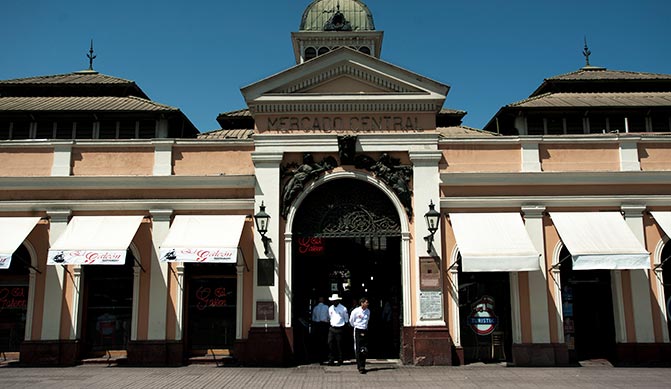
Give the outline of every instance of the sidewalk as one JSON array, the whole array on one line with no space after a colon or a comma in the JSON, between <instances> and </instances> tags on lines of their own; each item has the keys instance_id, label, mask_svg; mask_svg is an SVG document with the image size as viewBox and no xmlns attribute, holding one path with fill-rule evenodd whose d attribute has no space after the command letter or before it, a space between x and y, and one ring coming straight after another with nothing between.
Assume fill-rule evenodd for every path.
<instances>
[{"instance_id":1,"label":"sidewalk","mask_svg":"<svg viewBox=\"0 0 671 389\"><path fill-rule=\"evenodd\" d=\"M355 388L412 388L564 388L667 388L671 386L671 368L621 368L603 367L553 368L519 368L496 365L471 365L464 367L424 367L404 366L388 361L374 361L369 364L370 372L365 375L358 374L355 363L350 362L338 367L312 365L289 368L259 368L217 367L213 365L196 365L174 368L151 368L107 367L92 365L63 368L36 368L0 367L0 386L5 389L22 388L269 388L332 388L336 389Z\"/></svg>"}]
</instances>

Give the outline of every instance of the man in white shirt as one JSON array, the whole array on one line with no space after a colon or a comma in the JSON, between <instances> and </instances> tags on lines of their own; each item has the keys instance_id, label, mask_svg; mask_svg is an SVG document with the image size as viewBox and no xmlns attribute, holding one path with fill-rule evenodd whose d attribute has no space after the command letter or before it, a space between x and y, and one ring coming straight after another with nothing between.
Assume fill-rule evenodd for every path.
<instances>
[{"instance_id":1,"label":"man in white shirt","mask_svg":"<svg viewBox=\"0 0 671 389\"><path fill-rule=\"evenodd\" d=\"M320 296L318 300L320 302L313 308L312 315L313 335L315 351L320 363L326 361L328 347L327 340L329 325L329 317L328 306L324 302L325 298Z\"/></svg>"},{"instance_id":2,"label":"man in white shirt","mask_svg":"<svg viewBox=\"0 0 671 389\"><path fill-rule=\"evenodd\" d=\"M367 329L370 316L370 312L368 308L369 303L366 297L359 299L360 306L352 310L349 320L350 325L354 328L354 348L357 364L358 371L362 374L366 374L365 364L368 351L368 338Z\"/></svg>"},{"instance_id":3,"label":"man in white shirt","mask_svg":"<svg viewBox=\"0 0 671 389\"><path fill-rule=\"evenodd\" d=\"M329 351L330 351L328 365L333 366L337 360L338 365L342 365L343 361L342 344L342 338L345 324L347 323L349 318L347 309L341 304L341 299L336 292L329 299L332 303L328 310L330 326L328 336Z\"/></svg>"}]
</instances>

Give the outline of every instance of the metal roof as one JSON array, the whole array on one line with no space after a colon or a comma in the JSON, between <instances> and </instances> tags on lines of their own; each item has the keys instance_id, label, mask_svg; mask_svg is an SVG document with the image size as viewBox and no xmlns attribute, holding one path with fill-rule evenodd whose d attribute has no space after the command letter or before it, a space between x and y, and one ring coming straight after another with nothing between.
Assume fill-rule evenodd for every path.
<instances>
[{"instance_id":1,"label":"metal roof","mask_svg":"<svg viewBox=\"0 0 671 389\"><path fill-rule=\"evenodd\" d=\"M327 23L336 12L340 12L344 17L346 21L350 23L351 31L371 31L375 30L372 14L366 5L357 0L316 0L307 6L303 14L299 30L302 31L324 31Z\"/></svg>"},{"instance_id":2,"label":"metal roof","mask_svg":"<svg viewBox=\"0 0 671 389\"><path fill-rule=\"evenodd\" d=\"M440 127L435 130L440 134L441 138L447 138L462 137L467 136L469 137L474 136L483 137L497 136L497 134L488 131L480 130L473 128L465 126L451 126L447 127Z\"/></svg>"},{"instance_id":3,"label":"metal roof","mask_svg":"<svg viewBox=\"0 0 671 389\"><path fill-rule=\"evenodd\" d=\"M604 92L602 93L548 93L530 98L514 103L508 105L507 107L544 108L593 107L616 107L620 108L633 107L660 107L662 106L671 107L671 92L620 92L608 93Z\"/></svg>"},{"instance_id":4,"label":"metal roof","mask_svg":"<svg viewBox=\"0 0 671 389\"><path fill-rule=\"evenodd\" d=\"M124 79L105 75L94 71L82 71L66 74L52 75L24 78L5 80L0 80L0 85L20 85L43 84L126 84L134 84L134 81Z\"/></svg>"},{"instance_id":5,"label":"metal roof","mask_svg":"<svg viewBox=\"0 0 671 389\"><path fill-rule=\"evenodd\" d=\"M639 72L611 70L604 68L591 66L582 68L577 71L572 72L548 78L549 81L560 80L572 81L589 80L671 80L671 75Z\"/></svg>"},{"instance_id":6,"label":"metal roof","mask_svg":"<svg viewBox=\"0 0 671 389\"><path fill-rule=\"evenodd\" d=\"M251 139L255 130L249 129L221 129L199 134L197 138L200 140L213 140L217 139L224 140L244 140Z\"/></svg>"},{"instance_id":7,"label":"metal roof","mask_svg":"<svg viewBox=\"0 0 671 389\"><path fill-rule=\"evenodd\" d=\"M180 109L137 97L131 96L127 97L0 97L0 111L4 112L47 111L122 111L141 111L176 112Z\"/></svg>"}]
</instances>

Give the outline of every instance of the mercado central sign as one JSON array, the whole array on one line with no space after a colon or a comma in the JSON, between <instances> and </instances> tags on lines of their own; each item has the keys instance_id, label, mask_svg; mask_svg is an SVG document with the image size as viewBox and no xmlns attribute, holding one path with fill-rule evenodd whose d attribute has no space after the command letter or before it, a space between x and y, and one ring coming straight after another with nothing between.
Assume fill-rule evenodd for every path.
<instances>
[{"instance_id":1,"label":"mercado central sign","mask_svg":"<svg viewBox=\"0 0 671 389\"><path fill-rule=\"evenodd\" d=\"M421 131L428 128L435 128L435 117L432 124L430 117L392 114L383 114L377 115L362 114L360 115L345 115L277 116L270 116L258 122L266 127L258 130L311 131L337 131L342 130L365 131Z\"/></svg>"}]
</instances>

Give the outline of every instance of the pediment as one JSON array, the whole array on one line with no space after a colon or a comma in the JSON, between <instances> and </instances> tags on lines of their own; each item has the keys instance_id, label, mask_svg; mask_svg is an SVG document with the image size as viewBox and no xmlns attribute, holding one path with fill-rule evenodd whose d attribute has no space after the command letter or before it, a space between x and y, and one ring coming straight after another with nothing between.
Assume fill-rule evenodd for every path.
<instances>
[{"instance_id":1,"label":"pediment","mask_svg":"<svg viewBox=\"0 0 671 389\"><path fill-rule=\"evenodd\" d=\"M245 87L241 90L252 113L264 111L288 111L298 107L303 110L312 105L321 106L326 103L353 102L357 104L372 103L377 104L382 109L381 104L415 104L425 110L430 106L439 110L442 105L449 90L449 86L432 80L365 54L358 52L347 47L342 47L328 53Z\"/></svg>"}]
</instances>

